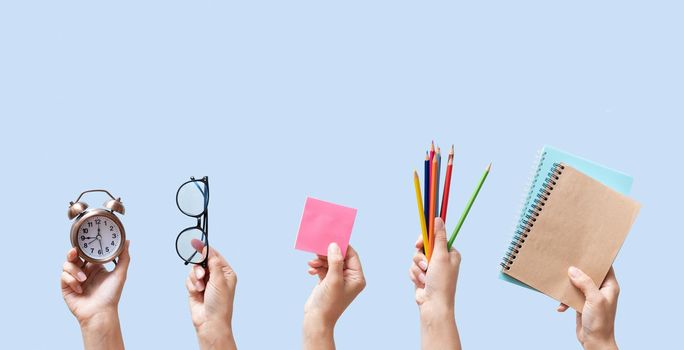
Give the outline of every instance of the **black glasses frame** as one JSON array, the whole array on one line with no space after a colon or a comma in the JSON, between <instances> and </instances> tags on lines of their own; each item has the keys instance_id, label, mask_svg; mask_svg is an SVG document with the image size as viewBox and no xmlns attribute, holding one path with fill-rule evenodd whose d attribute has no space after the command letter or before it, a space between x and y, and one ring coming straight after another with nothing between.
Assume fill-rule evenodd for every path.
<instances>
[{"instance_id":1,"label":"black glasses frame","mask_svg":"<svg viewBox=\"0 0 684 350\"><path fill-rule=\"evenodd\" d=\"M196 226L186 228L181 231L176 238L175 248L178 255L184 262L185 265L192 264L200 265L206 268L209 254L208 223L208 214L209 192L209 181L207 176L205 176L199 180L190 176L190 180L185 182L179 186L176 195L176 204L179 210L185 215L191 217L196 218L197 222ZM182 210L178 201L178 196L182 187L192 182L196 183L199 182L204 184L206 191L204 192L200 189L204 197L204 208L203 212L197 215L190 215ZM207 252L203 260L199 262L192 262L192 260L198 252L196 250L189 258L189 260L182 256L178 248L178 242L180 238L185 232L194 229L198 229L202 232L202 236Z\"/></svg>"}]
</instances>

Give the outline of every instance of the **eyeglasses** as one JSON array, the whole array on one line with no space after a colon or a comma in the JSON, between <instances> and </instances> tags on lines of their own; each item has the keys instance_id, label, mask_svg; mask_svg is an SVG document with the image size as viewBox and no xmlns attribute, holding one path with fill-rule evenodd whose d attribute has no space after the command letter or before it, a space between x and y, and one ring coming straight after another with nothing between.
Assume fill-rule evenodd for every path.
<instances>
[{"instance_id":1,"label":"eyeglasses","mask_svg":"<svg viewBox=\"0 0 684 350\"><path fill-rule=\"evenodd\" d=\"M199 264L206 268L209 247L208 238L208 217L209 187L208 176L198 180L192 177L180 186L176 195L176 203L178 208L183 214L197 219L197 225L186 228L179 233L176 239L176 251L180 258L184 260L184 265L193 264Z\"/></svg>"}]
</instances>

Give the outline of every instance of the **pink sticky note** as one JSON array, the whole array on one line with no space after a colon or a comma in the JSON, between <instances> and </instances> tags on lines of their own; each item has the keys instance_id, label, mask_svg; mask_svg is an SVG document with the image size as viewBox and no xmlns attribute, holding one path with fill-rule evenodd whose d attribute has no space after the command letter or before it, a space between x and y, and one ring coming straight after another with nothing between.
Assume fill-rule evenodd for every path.
<instances>
[{"instance_id":1,"label":"pink sticky note","mask_svg":"<svg viewBox=\"0 0 684 350\"><path fill-rule=\"evenodd\" d=\"M309 197L307 197L295 245L295 249L311 252L321 255L326 256L329 243L336 242L339 246L344 257L346 252L357 211L356 209L343 206Z\"/></svg>"}]
</instances>

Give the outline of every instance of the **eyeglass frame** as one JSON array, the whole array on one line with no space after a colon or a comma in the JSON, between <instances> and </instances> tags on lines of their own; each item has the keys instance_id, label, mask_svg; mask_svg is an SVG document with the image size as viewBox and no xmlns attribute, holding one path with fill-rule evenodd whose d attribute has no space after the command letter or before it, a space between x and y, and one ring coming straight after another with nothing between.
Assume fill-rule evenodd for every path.
<instances>
[{"instance_id":1,"label":"eyeglass frame","mask_svg":"<svg viewBox=\"0 0 684 350\"><path fill-rule=\"evenodd\" d=\"M183 229L176 237L175 249L179 257L184 261L184 265L193 264L200 265L206 268L209 254L208 223L209 186L208 176L205 176L200 179L196 179L195 177L190 177L190 180L185 182L179 186L176 195L176 203L177 207L181 213L189 217L197 218L197 225ZM184 232L198 228L202 232L203 237L206 241L205 245L207 252L203 260L199 262L188 261L185 257L183 257L178 249L178 241ZM178 202L178 198L181 188L186 185L193 182L201 182L205 185L206 193L203 193L204 199L204 208L203 212L197 215L190 215L181 209L180 205ZM192 260L198 252L196 251L190 256L189 260Z\"/></svg>"}]
</instances>

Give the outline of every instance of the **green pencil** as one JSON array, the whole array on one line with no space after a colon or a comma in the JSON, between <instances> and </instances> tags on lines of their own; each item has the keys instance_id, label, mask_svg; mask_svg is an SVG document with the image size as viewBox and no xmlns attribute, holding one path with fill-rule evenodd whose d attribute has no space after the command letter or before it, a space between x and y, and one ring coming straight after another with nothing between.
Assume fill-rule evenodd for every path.
<instances>
[{"instance_id":1,"label":"green pencil","mask_svg":"<svg viewBox=\"0 0 684 350\"><path fill-rule=\"evenodd\" d=\"M490 163L483 174L480 180L478 185L475 190L465 208L451 236L448 242L448 250L450 250L454 241L460 230L474 202L477 197L482 186L486 179L491 168L491 163Z\"/></svg>"}]
</instances>

